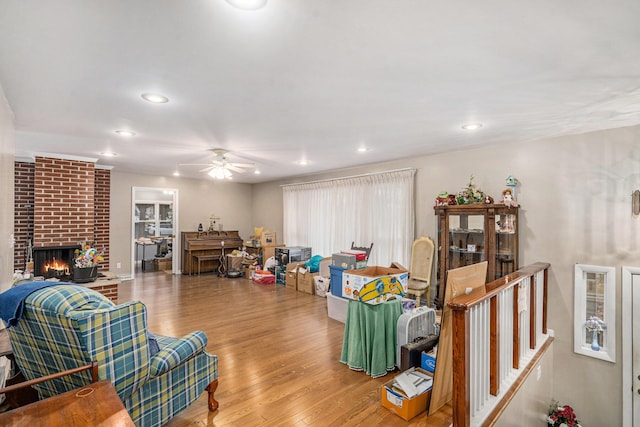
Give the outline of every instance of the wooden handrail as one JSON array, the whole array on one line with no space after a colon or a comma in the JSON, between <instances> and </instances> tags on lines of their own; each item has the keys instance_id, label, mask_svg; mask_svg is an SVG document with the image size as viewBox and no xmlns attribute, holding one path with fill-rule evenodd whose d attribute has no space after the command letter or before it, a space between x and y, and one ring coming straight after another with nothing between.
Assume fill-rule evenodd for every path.
<instances>
[{"instance_id":1,"label":"wooden handrail","mask_svg":"<svg viewBox=\"0 0 640 427\"><path fill-rule=\"evenodd\" d=\"M68 370L27 381L5 387L0 389L0 394L7 393L41 383L62 377L91 369L92 373L92 382L98 382L98 362L93 362L90 364Z\"/></svg>"},{"instance_id":2,"label":"wooden handrail","mask_svg":"<svg viewBox=\"0 0 640 427\"><path fill-rule=\"evenodd\" d=\"M504 395L515 393L514 386L502 383L504 390L500 390L501 383L500 376L504 379L506 370L512 370L526 376L521 369L531 355L525 349L543 352L549 345L548 338L541 343L537 341L538 335L547 333L547 314L548 270L551 264L539 262L529 265L501 278L473 290L468 294L458 295L447 305L451 308L452 321L453 357L452 361L453 373L453 420L455 426L468 427L471 423L473 418L488 409L496 416L502 410L486 403L490 397L500 398L499 404L505 404ZM487 329L484 344L470 346L470 335L477 326L478 315L485 316ZM472 381L478 374L485 375L473 370L478 368L478 360L485 360L488 378L479 388L476 382L472 387ZM506 353L499 352L501 345L510 350ZM508 325L508 330L501 330L501 323ZM502 300L507 305L502 307ZM479 398L478 393L485 397ZM473 413L471 408L473 399Z\"/></svg>"},{"instance_id":3,"label":"wooden handrail","mask_svg":"<svg viewBox=\"0 0 640 427\"><path fill-rule=\"evenodd\" d=\"M538 272L549 268L551 264L539 262L527 266L481 287L476 288L468 294L464 295L458 295L449 303L449 307L453 310L461 310L466 311L471 307L498 294L503 290L527 277L533 276Z\"/></svg>"}]
</instances>

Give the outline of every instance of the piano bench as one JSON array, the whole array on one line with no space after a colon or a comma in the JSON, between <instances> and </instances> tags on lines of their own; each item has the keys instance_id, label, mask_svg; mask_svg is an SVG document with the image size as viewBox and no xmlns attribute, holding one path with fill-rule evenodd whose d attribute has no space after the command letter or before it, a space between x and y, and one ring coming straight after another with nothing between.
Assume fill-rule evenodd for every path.
<instances>
[{"instance_id":1,"label":"piano bench","mask_svg":"<svg viewBox=\"0 0 640 427\"><path fill-rule=\"evenodd\" d=\"M221 257L218 255L194 255L195 260L196 259L198 267L198 275L200 275L201 271L201 262L204 261L208 261L217 260Z\"/></svg>"}]
</instances>

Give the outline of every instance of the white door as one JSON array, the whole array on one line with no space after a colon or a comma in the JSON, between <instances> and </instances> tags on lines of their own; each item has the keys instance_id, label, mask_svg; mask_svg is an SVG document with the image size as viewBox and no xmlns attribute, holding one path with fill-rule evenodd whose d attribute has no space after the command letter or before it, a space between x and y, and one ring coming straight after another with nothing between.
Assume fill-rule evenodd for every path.
<instances>
[{"instance_id":1,"label":"white door","mask_svg":"<svg viewBox=\"0 0 640 427\"><path fill-rule=\"evenodd\" d=\"M623 267L623 336L623 426L634 427L640 426L640 268Z\"/></svg>"},{"instance_id":2,"label":"white door","mask_svg":"<svg viewBox=\"0 0 640 427\"><path fill-rule=\"evenodd\" d=\"M131 242L132 246L131 255L131 278L134 278L136 261L147 257L149 251L152 261L157 249L155 245L148 251L142 250L143 256L140 249L136 243L137 237L159 237L166 238L172 242L172 271L174 275L180 272L179 240L175 237L179 235L178 224L178 190L168 188L132 187L132 223Z\"/></svg>"}]
</instances>

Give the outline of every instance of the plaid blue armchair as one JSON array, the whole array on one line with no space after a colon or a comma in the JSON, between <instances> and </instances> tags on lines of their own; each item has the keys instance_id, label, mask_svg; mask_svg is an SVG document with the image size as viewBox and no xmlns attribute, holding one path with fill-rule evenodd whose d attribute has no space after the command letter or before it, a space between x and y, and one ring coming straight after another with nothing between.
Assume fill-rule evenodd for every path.
<instances>
[{"instance_id":1,"label":"plaid blue armchair","mask_svg":"<svg viewBox=\"0 0 640 427\"><path fill-rule=\"evenodd\" d=\"M147 329L146 308L139 300L116 305L101 294L82 286L67 284L61 284L37 290L25 298L22 316L17 325L8 329L16 362L28 380L81 366L97 361L99 380L110 379L136 426L158 426L163 424L198 398L205 390L209 392L208 407L212 412L219 406L213 395L217 386L217 356L206 353L207 337L202 331L193 332L179 339L155 335L158 346L151 345ZM90 372L82 372L34 386L42 399L91 383ZM158 350L157 354L152 355L152 347Z\"/></svg>"}]
</instances>

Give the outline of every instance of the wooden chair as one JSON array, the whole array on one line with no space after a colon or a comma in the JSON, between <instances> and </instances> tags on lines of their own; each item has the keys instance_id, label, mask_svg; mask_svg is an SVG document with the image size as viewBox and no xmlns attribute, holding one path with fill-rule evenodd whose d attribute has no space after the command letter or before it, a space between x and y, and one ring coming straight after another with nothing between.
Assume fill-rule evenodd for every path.
<instances>
[{"instance_id":1,"label":"wooden chair","mask_svg":"<svg viewBox=\"0 0 640 427\"><path fill-rule=\"evenodd\" d=\"M352 242L351 246L351 250L357 250L366 252L366 259L368 260L370 254L373 246L373 242L369 247L359 247L355 246L355 242Z\"/></svg>"},{"instance_id":2,"label":"wooden chair","mask_svg":"<svg viewBox=\"0 0 640 427\"><path fill-rule=\"evenodd\" d=\"M414 241L412 248L408 286L407 293L416 297L416 305L420 306L422 294L426 297L428 306L428 293L430 289L433 261L435 246L433 241L428 237L421 237Z\"/></svg>"}]
</instances>

